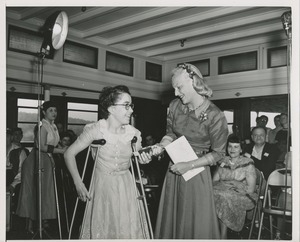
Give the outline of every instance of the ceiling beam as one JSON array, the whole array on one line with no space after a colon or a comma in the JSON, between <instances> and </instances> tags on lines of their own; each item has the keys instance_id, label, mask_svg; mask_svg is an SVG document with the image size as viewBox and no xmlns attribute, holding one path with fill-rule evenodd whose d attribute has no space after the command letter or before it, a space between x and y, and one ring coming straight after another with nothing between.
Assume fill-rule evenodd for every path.
<instances>
[{"instance_id":1,"label":"ceiling beam","mask_svg":"<svg viewBox=\"0 0 300 242\"><path fill-rule=\"evenodd\" d=\"M280 15L287 10L278 9L267 12L254 14L251 10L249 15L245 14L239 18L235 18L226 21L220 18L219 25L215 22L219 20L212 20L205 23L206 27L200 26L204 23L199 23L199 28L195 28L189 29L188 27L186 31L183 30L179 33L175 33L167 35L162 35L161 37L153 36L153 38L148 37L147 41L139 42L133 45L129 45L128 50L132 51L166 43L167 42L172 42L175 40L186 39L197 36L202 35L233 28L243 25L251 24L253 23L257 23L261 21L265 22L274 19L278 19L278 23L281 27ZM201 32L198 30L201 29Z\"/></svg>"},{"instance_id":2,"label":"ceiling beam","mask_svg":"<svg viewBox=\"0 0 300 242\"><path fill-rule=\"evenodd\" d=\"M165 7L161 8L157 8L146 11L132 15L128 17L120 19L116 21L109 23L105 23L107 24L92 29L84 32L83 35L86 38L93 36L98 35L104 32L109 31L116 29L118 29L131 24L134 24L140 21L147 21L148 19L152 19L156 17L157 17L177 11L181 9L183 9L183 7Z\"/></svg>"},{"instance_id":3,"label":"ceiling beam","mask_svg":"<svg viewBox=\"0 0 300 242\"><path fill-rule=\"evenodd\" d=\"M258 36L262 34L267 34L271 32L278 31L283 31L282 28L281 23L272 23L274 24L264 25L259 27L255 27L245 28L244 30L240 30L234 31L236 30L229 30L225 33L221 35L212 35L208 37L203 37L199 36L196 40L195 38L191 41L188 39L185 41L184 48L185 49L193 48L199 46L203 46L209 44L215 44L231 40L235 40L240 39L247 37ZM155 48L151 51L147 51L147 57L155 56L172 52L177 51L181 49L179 41L174 43L174 41L168 46L163 46L159 48Z\"/></svg>"},{"instance_id":4,"label":"ceiling beam","mask_svg":"<svg viewBox=\"0 0 300 242\"><path fill-rule=\"evenodd\" d=\"M176 28L187 25L187 23L191 24L206 20L211 18L215 18L215 16L220 16L224 15L231 14L249 9L249 7L236 7L232 8L228 7L222 7L218 8L215 8L208 11L197 13L179 18L170 20L163 23L158 24L144 28L140 29L111 38L107 41L110 45L126 41L132 39L141 37L145 35L148 35L167 30L171 28ZM199 8L199 11L203 10L203 8Z\"/></svg>"},{"instance_id":5,"label":"ceiling beam","mask_svg":"<svg viewBox=\"0 0 300 242\"><path fill-rule=\"evenodd\" d=\"M95 7L91 8L86 8L88 9L84 12L79 12L69 17L69 25L71 26L76 24L80 22L84 22L91 18L96 17L99 15L108 13L117 9L121 9L118 7Z\"/></svg>"},{"instance_id":6,"label":"ceiling beam","mask_svg":"<svg viewBox=\"0 0 300 242\"><path fill-rule=\"evenodd\" d=\"M214 53L217 52L231 49L244 48L247 46L252 46L264 43L273 42L274 40L278 41L283 40L287 37L283 31L282 33L273 35L268 35L258 38L249 38L245 40L234 41L228 42L225 44L217 44L206 46L202 46L202 48L199 47L195 49L186 50L182 51L174 52L168 55L168 54L163 55L163 61L168 61L185 58L188 56L191 58L193 56L199 56L210 53Z\"/></svg>"}]
</instances>

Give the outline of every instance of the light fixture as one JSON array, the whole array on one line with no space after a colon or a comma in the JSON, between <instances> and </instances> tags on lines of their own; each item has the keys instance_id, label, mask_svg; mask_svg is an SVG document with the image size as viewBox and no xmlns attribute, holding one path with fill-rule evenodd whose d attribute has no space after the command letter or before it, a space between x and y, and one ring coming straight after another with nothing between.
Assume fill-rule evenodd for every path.
<instances>
[{"instance_id":1,"label":"light fixture","mask_svg":"<svg viewBox=\"0 0 300 242\"><path fill-rule=\"evenodd\" d=\"M292 20L291 11L286 11L288 12L284 12L281 16L281 22L282 20L283 27L288 38L289 39L291 39Z\"/></svg>"},{"instance_id":2,"label":"light fixture","mask_svg":"<svg viewBox=\"0 0 300 242\"><path fill-rule=\"evenodd\" d=\"M68 18L66 12L62 11L57 11L48 17L46 20L42 30L42 33L44 37L40 50L38 54L38 94L38 113L37 117L38 121L38 124L41 124L41 111L42 103L41 96L43 93L43 73L44 59L46 55L50 54L51 49L59 50L62 47L66 39L68 31ZM41 125L38 125L38 155L36 158L36 165L38 172L38 203L37 201L38 209L38 230L34 236L39 235L39 238L42 239L44 234L49 237L49 236L46 232L42 227L42 172L43 172L41 160ZM60 217L57 194L56 179L54 175L53 177L57 212L59 236L62 240ZM44 97L45 101L50 101L50 91L49 86L45 85L44 88Z\"/></svg>"},{"instance_id":3,"label":"light fixture","mask_svg":"<svg viewBox=\"0 0 300 242\"><path fill-rule=\"evenodd\" d=\"M41 54L49 54L49 53L51 49L52 48L56 50L60 49L63 45L66 39L68 31L68 17L65 11L58 11L48 17L43 27L44 40L43 41L40 51Z\"/></svg>"},{"instance_id":4,"label":"light fixture","mask_svg":"<svg viewBox=\"0 0 300 242\"><path fill-rule=\"evenodd\" d=\"M185 47L184 46L186 39L181 39L183 40L179 40L180 44L181 47Z\"/></svg>"}]
</instances>

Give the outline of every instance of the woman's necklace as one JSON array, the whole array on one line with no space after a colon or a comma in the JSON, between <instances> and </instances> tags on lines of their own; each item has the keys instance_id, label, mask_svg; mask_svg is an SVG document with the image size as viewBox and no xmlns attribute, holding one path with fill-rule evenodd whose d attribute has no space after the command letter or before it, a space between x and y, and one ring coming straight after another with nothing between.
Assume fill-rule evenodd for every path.
<instances>
[{"instance_id":1,"label":"woman's necklace","mask_svg":"<svg viewBox=\"0 0 300 242\"><path fill-rule=\"evenodd\" d=\"M233 159L230 159L228 160L230 165L235 165L237 162L237 160L233 161L231 160Z\"/></svg>"},{"instance_id":2,"label":"woman's necklace","mask_svg":"<svg viewBox=\"0 0 300 242\"><path fill-rule=\"evenodd\" d=\"M194 111L200 108L204 102L204 98L199 105L195 108L191 108L188 106L189 111Z\"/></svg>"}]
</instances>

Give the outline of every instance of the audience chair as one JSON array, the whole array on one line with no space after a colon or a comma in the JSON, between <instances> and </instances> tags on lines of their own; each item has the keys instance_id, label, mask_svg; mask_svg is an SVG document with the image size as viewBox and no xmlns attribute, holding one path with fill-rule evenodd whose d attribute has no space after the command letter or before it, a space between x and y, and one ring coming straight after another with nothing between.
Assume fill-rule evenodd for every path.
<instances>
[{"instance_id":1,"label":"audience chair","mask_svg":"<svg viewBox=\"0 0 300 242\"><path fill-rule=\"evenodd\" d=\"M263 199L264 190L265 180L264 176L262 172L256 168L256 192L258 195L256 200L255 201L255 207L251 210L247 211L250 212L252 212L252 218L250 223L251 225L249 234L248 239L251 239L252 234L255 223L255 220L256 222L258 217L258 221L260 220L261 208L260 209L261 205L260 204L262 199Z\"/></svg>"},{"instance_id":2,"label":"audience chair","mask_svg":"<svg viewBox=\"0 0 300 242\"><path fill-rule=\"evenodd\" d=\"M258 238L259 240L261 236L261 232L263 224L264 216L265 214L269 214L270 232L271 239L273 239L273 215L276 216L286 216L291 217L292 215L292 211L285 208L278 207L277 205L277 201L274 202L274 194L272 197L272 191L274 191L274 188L283 189L286 191L287 188L291 188L292 182L291 175L291 171L290 169L282 168L283 169L278 169L272 172L269 177L267 181L265 192L263 205L262 210L262 214L260 220Z\"/></svg>"}]
</instances>

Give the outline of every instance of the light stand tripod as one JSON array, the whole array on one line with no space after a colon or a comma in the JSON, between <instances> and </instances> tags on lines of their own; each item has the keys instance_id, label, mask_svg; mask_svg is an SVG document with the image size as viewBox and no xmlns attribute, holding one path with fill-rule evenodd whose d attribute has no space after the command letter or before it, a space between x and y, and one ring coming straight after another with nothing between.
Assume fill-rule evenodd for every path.
<instances>
[{"instance_id":1,"label":"light stand tripod","mask_svg":"<svg viewBox=\"0 0 300 242\"><path fill-rule=\"evenodd\" d=\"M47 54L49 54L51 48L58 49L62 47L66 39L68 30L68 18L66 13L62 11L63 12L56 12L49 17L46 21L44 27L44 39L39 53L38 54L38 152L38 156L36 160L38 171L38 182L37 180L38 187L37 196L38 204L38 230L33 237L34 239L38 234L40 239L44 238L43 237L43 233L49 238L51 238L43 228L42 225L42 175L43 170L41 162L41 123L40 119L41 115L41 95L43 92L43 74L44 60ZM54 188L57 212L60 239L62 239L60 221L59 205L58 202L57 187L55 175L55 167L53 164L53 176Z\"/></svg>"}]
</instances>

